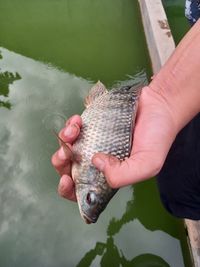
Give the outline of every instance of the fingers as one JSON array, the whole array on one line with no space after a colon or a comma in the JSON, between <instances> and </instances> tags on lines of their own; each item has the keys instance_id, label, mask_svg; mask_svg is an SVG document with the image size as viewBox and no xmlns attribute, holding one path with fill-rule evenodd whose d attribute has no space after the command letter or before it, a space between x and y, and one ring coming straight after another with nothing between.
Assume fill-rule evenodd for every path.
<instances>
[{"instance_id":1,"label":"fingers","mask_svg":"<svg viewBox=\"0 0 200 267\"><path fill-rule=\"evenodd\" d=\"M98 153L93 157L92 162L99 170L103 172L108 182L112 188L117 188L128 185L133 184L145 180L154 176L159 172L163 164L159 159L157 161L151 152L151 155L146 152L142 152L131 156L131 157L123 161L121 161L115 157L110 155L106 155L102 153Z\"/></svg>"},{"instance_id":2,"label":"fingers","mask_svg":"<svg viewBox=\"0 0 200 267\"><path fill-rule=\"evenodd\" d=\"M72 144L76 139L78 136L80 132L80 129L82 125L82 121L80 116L78 115L74 115L66 122L66 126L60 131L59 136L64 142Z\"/></svg>"},{"instance_id":3,"label":"fingers","mask_svg":"<svg viewBox=\"0 0 200 267\"><path fill-rule=\"evenodd\" d=\"M76 201L75 191L74 188L74 184L70 176L71 174L71 162L72 154L71 150L64 146L65 144L62 145L62 142L60 141L61 146L58 151L55 152L51 159L52 164L55 168L58 173L62 176L59 183L58 189L58 193L63 197L68 199L69 200ZM67 146L70 147L79 135L81 126L82 126L82 121L80 116L78 115L74 115L66 122L66 126L60 131L59 136L62 140L63 142L68 143Z\"/></svg>"},{"instance_id":4,"label":"fingers","mask_svg":"<svg viewBox=\"0 0 200 267\"><path fill-rule=\"evenodd\" d=\"M66 174L70 175L70 165L71 159L67 157L67 155L64 150L62 146L59 150L54 153L51 159L51 162L54 167L59 174L62 175L65 173Z\"/></svg>"},{"instance_id":5,"label":"fingers","mask_svg":"<svg viewBox=\"0 0 200 267\"><path fill-rule=\"evenodd\" d=\"M58 192L61 197L62 195L62 197L72 201L76 201L76 197L75 192L74 184L71 178L67 175L63 175L60 180L58 187Z\"/></svg>"},{"instance_id":6,"label":"fingers","mask_svg":"<svg viewBox=\"0 0 200 267\"><path fill-rule=\"evenodd\" d=\"M73 115L66 123L66 127L61 130L59 134L59 137L70 146L69 144L71 144L75 141L78 136L80 132L80 128L82 125L82 121L80 116L78 115ZM70 150L66 150L60 143L61 147L58 151L57 150L54 154L51 159L52 164L60 175L66 174L70 175L70 169L71 155Z\"/></svg>"}]
</instances>

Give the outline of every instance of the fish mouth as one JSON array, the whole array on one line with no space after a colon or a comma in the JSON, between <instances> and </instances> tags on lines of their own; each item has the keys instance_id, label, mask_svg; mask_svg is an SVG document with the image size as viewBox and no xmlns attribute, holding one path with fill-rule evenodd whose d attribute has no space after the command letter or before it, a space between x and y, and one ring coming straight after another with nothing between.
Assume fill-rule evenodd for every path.
<instances>
[{"instance_id":1,"label":"fish mouth","mask_svg":"<svg viewBox=\"0 0 200 267\"><path fill-rule=\"evenodd\" d=\"M86 214L83 214L83 218L87 224L95 223L96 221L96 219L88 217Z\"/></svg>"}]
</instances>

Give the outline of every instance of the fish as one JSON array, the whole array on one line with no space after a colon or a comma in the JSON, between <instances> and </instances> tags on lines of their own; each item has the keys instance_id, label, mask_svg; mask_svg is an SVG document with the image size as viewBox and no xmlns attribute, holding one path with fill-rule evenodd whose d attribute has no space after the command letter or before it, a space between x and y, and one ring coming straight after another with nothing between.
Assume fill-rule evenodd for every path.
<instances>
[{"instance_id":1,"label":"fish","mask_svg":"<svg viewBox=\"0 0 200 267\"><path fill-rule=\"evenodd\" d=\"M118 189L111 188L107 182L102 172L99 171L92 163L92 158L95 153L100 152L113 155L122 161L129 157L132 148L133 134L138 103L142 85L138 84L131 86L123 86L119 88L115 88L108 91L104 85L99 80L91 89L88 95L85 99L85 109L81 115L82 121L82 126L78 138L73 145L72 151L72 178L75 184L75 191L81 217L88 224L97 222L98 218Z\"/></svg>"}]
</instances>

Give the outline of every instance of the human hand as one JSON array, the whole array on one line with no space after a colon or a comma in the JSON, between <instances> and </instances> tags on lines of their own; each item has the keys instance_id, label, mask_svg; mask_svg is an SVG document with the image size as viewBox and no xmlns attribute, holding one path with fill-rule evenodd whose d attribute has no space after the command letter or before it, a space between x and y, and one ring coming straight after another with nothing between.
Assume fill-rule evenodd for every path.
<instances>
[{"instance_id":1,"label":"human hand","mask_svg":"<svg viewBox=\"0 0 200 267\"><path fill-rule=\"evenodd\" d=\"M60 175L61 177L58 187L58 191L59 195L70 200L75 201L76 201L76 197L74 187L74 183L71 177L71 161L70 156L60 143L61 146L60 149L55 152L51 158L52 164ZM81 125L82 125L81 117L78 115L74 115L68 120L67 121L64 128L59 132L59 137L66 143L70 146L72 146L73 142L75 141L79 134Z\"/></svg>"},{"instance_id":2,"label":"human hand","mask_svg":"<svg viewBox=\"0 0 200 267\"><path fill-rule=\"evenodd\" d=\"M159 172L163 165L169 150L178 132L178 128L173 111L173 109L162 94L157 92L150 86L146 86L142 91L140 98L135 127L131 154L130 157L122 161L110 155L106 155L102 153L98 153L93 157L92 162L99 170L103 172L108 182L112 188L117 188L142 181L155 176Z\"/></svg>"},{"instance_id":3,"label":"human hand","mask_svg":"<svg viewBox=\"0 0 200 267\"><path fill-rule=\"evenodd\" d=\"M173 113L168 104L163 97L148 86L143 89L140 97L134 133L134 137L133 141L132 150L129 158L122 161L113 156L100 153L94 154L92 161L95 166L101 171L102 171L111 187L118 188L127 185L136 183L152 177L158 173L162 166L173 141L177 133ZM60 195L70 200L76 200L74 189L74 184L71 178L71 163L69 157L62 147L52 156L52 163L53 165L61 176L60 182L58 187L58 191ZM75 115L66 122L66 127L61 130L58 136L65 142L72 145L79 133L82 124L80 116Z\"/></svg>"},{"instance_id":4,"label":"human hand","mask_svg":"<svg viewBox=\"0 0 200 267\"><path fill-rule=\"evenodd\" d=\"M194 116L200 112L199 73L200 63L198 49L198 45L200 38L200 19L186 35L179 44L175 51L158 74L157 73L150 85L143 89L139 101L139 106L134 133L134 137L131 154L129 158L121 162L117 158L99 153L93 157L93 164L106 175L107 180L111 187L116 188L144 180L156 175L162 167L171 146L177 134ZM62 175L59 187L59 193L69 199L75 200L74 185L70 177L70 172L71 166L67 157L62 151L56 152L52 158L52 162L58 172ZM78 135L81 125L81 120L79 116L76 116L67 123L67 128L71 125L74 119L76 132L72 135L64 136L62 130L60 136L65 141L72 144ZM60 155L64 156L60 158Z\"/></svg>"},{"instance_id":5,"label":"human hand","mask_svg":"<svg viewBox=\"0 0 200 267\"><path fill-rule=\"evenodd\" d=\"M139 107L135 127L131 154L129 158L121 162L117 159L111 156L104 155L99 153L93 157L93 164L104 173L111 187L116 188L141 181L149 178L158 174L163 165L170 148L178 132L196 115L200 112L200 102L199 75L198 71L200 67L200 55L198 52L199 48L196 44L200 41L200 19L186 35L178 45L174 52L157 74L152 77L152 81L149 86L143 88L139 101Z\"/></svg>"}]
</instances>

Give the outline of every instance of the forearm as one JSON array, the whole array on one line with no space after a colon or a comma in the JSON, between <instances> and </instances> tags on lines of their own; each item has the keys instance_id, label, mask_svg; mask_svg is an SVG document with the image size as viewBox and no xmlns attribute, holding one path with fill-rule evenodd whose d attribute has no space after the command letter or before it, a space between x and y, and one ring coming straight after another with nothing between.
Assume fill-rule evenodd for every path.
<instances>
[{"instance_id":1,"label":"forearm","mask_svg":"<svg viewBox=\"0 0 200 267\"><path fill-rule=\"evenodd\" d=\"M183 39L178 46L175 51L166 63L161 70L154 78L150 85L150 88L157 92L161 97L163 97L166 103L169 107L171 111L177 130L178 131L188 123L196 114L200 112L200 44L200 19L196 24L187 34Z\"/></svg>"}]
</instances>

